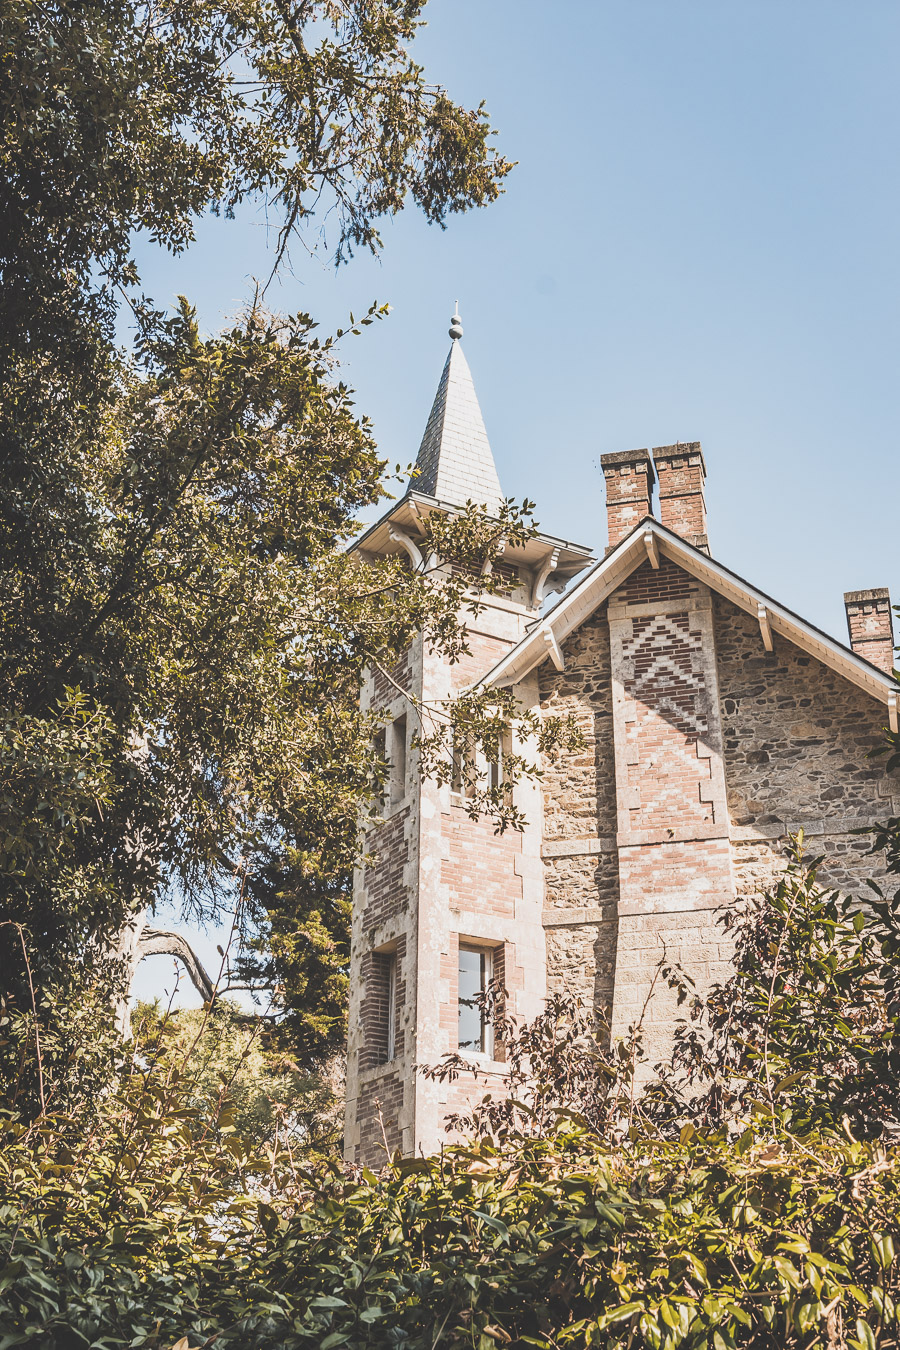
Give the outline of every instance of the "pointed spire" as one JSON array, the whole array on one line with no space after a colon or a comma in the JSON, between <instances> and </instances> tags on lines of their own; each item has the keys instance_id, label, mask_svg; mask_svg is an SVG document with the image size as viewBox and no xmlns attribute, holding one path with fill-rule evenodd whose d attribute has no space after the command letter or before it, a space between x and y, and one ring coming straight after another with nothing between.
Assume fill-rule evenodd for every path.
<instances>
[{"instance_id":1,"label":"pointed spire","mask_svg":"<svg viewBox=\"0 0 900 1350\"><path fill-rule=\"evenodd\" d=\"M463 331L457 303L449 331L452 342L417 457L416 466L420 473L410 481L412 489L453 505L462 505L469 499L491 508L498 508L503 496L470 371L460 343Z\"/></svg>"}]
</instances>

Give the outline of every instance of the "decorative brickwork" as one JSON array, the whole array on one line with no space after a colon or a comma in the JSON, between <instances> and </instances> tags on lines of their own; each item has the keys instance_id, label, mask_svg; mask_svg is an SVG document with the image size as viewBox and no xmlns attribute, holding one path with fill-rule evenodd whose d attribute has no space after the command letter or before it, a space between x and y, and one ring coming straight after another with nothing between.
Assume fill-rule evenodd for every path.
<instances>
[{"instance_id":1,"label":"decorative brickwork","mask_svg":"<svg viewBox=\"0 0 900 1350\"><path fill-rule=\"evenodd\" d=\"M364 883L366 899L364 921L366 928L371 929L382 924L402 911L408 901L404 880L404 872L409 856L406 828L410 813L408 807L397 811L388 819L371 830L367 836L366 847L369 859L365 867Z\"/></svg>"},{"instance_id":2,"label":"decorative brickwork","mask_svg":"<svg viewBox=\"0 0 900 1350\"><path fill-rule=\"evenodd\" d=\"M707 523L704 490L706 471L700 442L693 442L653 448L653 458L659 482L659 516L661 523L696 547L708 551Z\"/></svg>"},{"instance_id":3,"label":"decorative brickwork","mask_svg":"<svg viewBox=\"0 0 900 1350\"><path fill-rule=\"evenodd\" d=\"M699 583L695 579L669 559L662 557L656 569L648 562L634 570L623 584L617 596L618 602L633 606L644 605L655 606L661 603L689 600L700 593Z\"/></svg>"},{"instance_id":4,"label":"decorative brickwork","mask_svg":"<svg viewBox=\"0 0 900 1350\"><path fill-rule=\"evenodd\" d=\"M664 559L656 570L648 560L609 601L618 811L619 917L613 1011L613 1032L623 1033L642 1014L662 959L686 964L700 988L718 975L720 933L715 922L715 911L733 902L734 888L731 867L711 599L708 589ZM658 988L644 1014L648 1054L663 1054L674 1016L673 995Z\"/></svg>"},{"instance_id":5,"label":"decorative brickwork","mask_svg":"<svg viewBox=\"0 0 900 1350\"><path fill-rule=\"evenodd\" d=\"M495 834L492 824L485 820L471 820L461 805L453 805L444 822L444 857L441 864L441 883L447 886L455 908L491 916L514 918L517 903L522 893L522 879L515 871L515 858L521 854L522 842L519 832L509 831L502 835Z\"/></svg>"},{"instance_id":6,"label":"decorative brickwork","mask_svg":"<svg viewBox=\"0 0 900 1350\"><path fill-rule=\"evenodd\" d=\"M888 674L892 673L894 666L893 626L889 592L886 587L845 593L844 597L850 641L853 651Z\"/></svg>"},{"instance_id":7,"label":"decorative brickwork","mask_svg":"<svg viewBox=\"0 0 900 1350\"><path fill-rule=\"evenodd\" d=\"M614 548L643 518L651 513L651 497L654 480L654 468L647 449L637 450L601 455L601 467L605 476L609 549Z\"/></svg>"}]
</instances>

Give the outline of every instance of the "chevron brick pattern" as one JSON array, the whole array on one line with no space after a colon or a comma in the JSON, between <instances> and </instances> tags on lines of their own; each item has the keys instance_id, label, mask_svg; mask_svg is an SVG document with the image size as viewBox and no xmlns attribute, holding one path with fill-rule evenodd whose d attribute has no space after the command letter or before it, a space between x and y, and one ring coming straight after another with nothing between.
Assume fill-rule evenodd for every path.
<instances>
[{"instance_id":1,"label":"chevron brick pattern","mask_svg":"<svg viewBox=\"0 0 900 1350\"><path fill-rule=\"evenodd\" d=\"M709 757L697 757L708 728L701 656L702 633L692 625L689 612L632 619L632 637L622 642L625 695L631 706L626 726L629 832L713 821L713 804L704 798L703 785L710 783Z\"/></svg>"}]
</instances>

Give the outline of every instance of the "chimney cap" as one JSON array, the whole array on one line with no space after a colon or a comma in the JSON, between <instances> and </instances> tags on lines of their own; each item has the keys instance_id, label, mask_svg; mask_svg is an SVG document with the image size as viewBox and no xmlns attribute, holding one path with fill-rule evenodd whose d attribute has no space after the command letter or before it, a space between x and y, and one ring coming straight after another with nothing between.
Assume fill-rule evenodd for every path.
<instances>
[{"instance_id":1,"label":"chimney cap","mask_svg":"<svg viewBox=\"0 0 900 1350\"><path fill-rule=\"evenodd\" d=\"M704 477L707 472L701 442L680 442L670 445L654 447L652 452L655 461L666 461L680 457L698 456Z\"/></svg>"},{"instance_id":2,"label":"chimney cap","mask_svg":"<svg viewBox=\"0 0 900 1350\"><path fill-rule=\"evenodd\" d=\"M652 482L654 478L654 472L652 460L648 448L601 454L600 459L601 468L605 471L608 467L614 469L619 466L632 464L645 466Z\"/></svg>"},{"instance_id":3,"label":"chimney cap","mask_svg":"<svg viewBox=\"0 0 900 1350\"><path fill-rule=\"evenodd\" d=\"M848 592L844 593L844 604L873 602L880 600L890 600L890 595L889 588L885 587L880 587Z\"/></svg>"}]
</instances>

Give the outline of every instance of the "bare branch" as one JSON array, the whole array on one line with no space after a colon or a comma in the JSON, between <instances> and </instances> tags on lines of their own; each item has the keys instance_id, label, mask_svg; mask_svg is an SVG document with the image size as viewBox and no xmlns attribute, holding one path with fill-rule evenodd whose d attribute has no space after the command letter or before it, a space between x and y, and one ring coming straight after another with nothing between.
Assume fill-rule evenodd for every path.
<instances>
[{"instance_id":1,"label":"bare branch","mask_svg":"<svg viewBox=\"0 0 900 1350\"><path fill-rule=\"evenodd\" d=\"M215 997L215 988L213 982L190 945L182 935L176 932L148 928L143 931L138 943L137 962L154 955L173 955L182 962L194 986L205 1002L209 1002Z\"/></svg>"}]
</instances>

